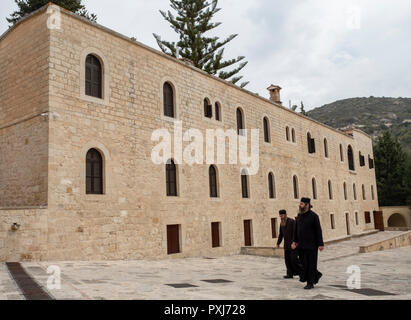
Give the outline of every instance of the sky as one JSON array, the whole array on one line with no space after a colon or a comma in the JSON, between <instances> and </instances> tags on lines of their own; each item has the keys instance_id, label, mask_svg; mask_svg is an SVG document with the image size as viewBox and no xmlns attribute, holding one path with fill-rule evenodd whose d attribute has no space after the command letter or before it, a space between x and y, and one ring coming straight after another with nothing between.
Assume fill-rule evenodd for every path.
<instances>
[{"instance_id":1,"label":"sky","mask_svg":"<svg viewBox=\"0 0 411 320\"><path fill-rule=\"evenodd\" d=\"M268 99L267 87L271 84L282 86L281 99L285 107L303 102L306 110L312 109L337 100L354 97L411 97L411 1L407 0L261 0L219 0L218 5L221 9L212 22L223 22L219 27L209 32L209 36L218 36L222 39L232 34L239 35L225 46L225 60L244 55L248 64L241 72L244 81L251 81L245 88ZM159 50L152 33L160 34L163 40L177 41L176 35L158 11L172 10L169 5L169 0L85 0L84 3L88 11L98 15L98 23L127 36L136 38L140 42ZM6 17L17 8L13 0L0 0L0 34L8 29Z\"/></svg>"}]
</instances>

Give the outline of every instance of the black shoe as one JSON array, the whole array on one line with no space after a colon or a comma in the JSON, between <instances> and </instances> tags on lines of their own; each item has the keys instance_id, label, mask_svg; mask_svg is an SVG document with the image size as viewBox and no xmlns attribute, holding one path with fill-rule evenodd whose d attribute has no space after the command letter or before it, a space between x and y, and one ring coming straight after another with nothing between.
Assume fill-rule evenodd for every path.
<instances>
[{"instance_id":1,"label":"black shoe","mask_svg":"<svg viewBox=\"0 0 411 320\"><path fill-rule=\"evenodd\" d=\"M320 272L318 272L316 281L315 282L316 285L322 276L322 273Z\"/></svg>"},{"instance_id":2,"label":"black shoe","mask_svg":"<svg viewBox=\"0 0 411 320\"><path fill-rule=\"evenodd\" d=\"M314 287L314 285L312 284L308 284L303 288L306 289L313 289Z\"/></svg>"},{"instance_id":3,"label":"black shoe","mask_svg":"<svg viewBox=\"0 0 411 320\"><path fill-rule=\"evenodd\" d=\"M293 278L293 276L289 275L285 275L287 276L283 276L283 278L288 279Z\"/></svg>"}]
</instances>

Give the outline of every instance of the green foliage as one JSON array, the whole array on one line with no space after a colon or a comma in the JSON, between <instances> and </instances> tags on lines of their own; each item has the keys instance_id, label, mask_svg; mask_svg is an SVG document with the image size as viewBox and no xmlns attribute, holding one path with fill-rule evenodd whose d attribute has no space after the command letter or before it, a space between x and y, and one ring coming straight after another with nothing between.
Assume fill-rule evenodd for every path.
<instances>
[{"instance_id":1,"label":"green foliage","mask_svg":"<svg viewBox=\"0 0 411 320\"><path fill-rule=\"evenodd\" d=\"M10 18L6 18L8 22L12 25L16 24L20 19L29 14L39 9L50 2L52 2L57 5L75 13L84 17L94 22L97 20L97 16L94 14L89 14L84 5L81 4L82 0L55 0L51 1L47 0L14 0L18 7L18 11L13 12L10 16Z\"/></svg>"},{"instance_id":2,"label":"green foliage","mask_svg":"<svg viewBox=\"0 0 411 320\"><path fill-rule=\"evenodd\" d=\"M374 150L375 165L379 203L381 206L404 205L410 200L410 180L411 182L410 156L405 153L397 139L393 138L389 131L385 131L378 140Z\"/></svg>"},{"instance_id":3,"label":"green foliage","mask_svg":"<svg viewBox=\"0 0 411 320\"><path fill-rule=\"evenodd\" d=\"M165 53L175 57L177 56L177 50L179 50L179 55L184 58L191 60L195 67L202 69L208 73L230 81L235 84L243 77L237 75L247 64L244 60L245 56L240 56L236 58L227 60L223 60L224 46L229 42L238 35L234 33L221 42L218 37L206 37L205 33L219 26L220 22L214 23L210 21L216 13L221 10L217 6L218 0L186 0L170 0L170 5L177 13L176 18L170 11L166 12L160 10L161 15L169 22L174 31L179 35L179 42L171 42L162 40L158 34L153 34L161 50ZM237 67L229 71L222 70L233 65L241 62ZM245 87L249 82L243 82L240 86Z\"/></svg>"}]
</instances>

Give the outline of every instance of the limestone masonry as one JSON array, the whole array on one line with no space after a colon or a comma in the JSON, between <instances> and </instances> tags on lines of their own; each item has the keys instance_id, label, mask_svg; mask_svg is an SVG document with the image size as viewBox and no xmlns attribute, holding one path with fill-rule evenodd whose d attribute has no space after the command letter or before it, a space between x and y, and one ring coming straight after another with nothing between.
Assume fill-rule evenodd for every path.
<instances>
[{"instance_id":1,"label":"limestone masonry","mask_svg":"<svg viewBox=\"0 0 411 320\"><path fill-rule=\"evenodd\" d=\"M260 97L119 34L61 9L58 27L50 26L50 6L46 6L21 21L3 35L0 41L0 261L41 260L78 260L166 258L238 254L244 245L261 246L275 246L279 223L278 209L286 209L291 217L296 217L300 197L305 196L312 198L313 210L319 214L325 240L374 229L373 211L378 211L378 204L371 137L358 130L340 132L281 106L278 85L269 86L271 100ZM152 163L151 155L153 147L158 143L151 140L153 130L164 128L173 133L175 121L182 121L183 132L190 128L197 128L205 135L206 129L238 130L239 113L245 129L260 129L259 169L256 175L250 175L244 180L241 175L242 164L215 164L212 178L210 164L184 164L169 165ZM309 153L307 135L312 139L310 143L315 152ZM205 114L204 100L212 107ZM267 127L267 143L264 136L264 122ZM249 197L243 199L245 186Z\"/></svg>"}]
</instances>

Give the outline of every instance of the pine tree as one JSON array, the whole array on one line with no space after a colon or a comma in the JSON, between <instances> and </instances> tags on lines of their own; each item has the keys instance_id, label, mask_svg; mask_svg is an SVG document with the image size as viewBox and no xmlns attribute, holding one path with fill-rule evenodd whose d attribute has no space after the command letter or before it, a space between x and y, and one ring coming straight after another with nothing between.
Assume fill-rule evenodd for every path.
<instances>
[{"instance_id":1,"label":"pine tree","mask_svg":"<svg viewBox=\"0 0 411 320\"><path fill-rule=\"evenodd\" d=\"M401 205L405 205L409 196L410 180L411 180L409 168L407 171L407 154L403 151L400 143L395 139L393 137L389 131L385 131L378 140L374 150L376 176L379 201L380 206Z\"/></svg>"},{"instance_id":2,"label":"pine tree","mask_svg":"<svg viewBox=\"0 0 411 320\"><path fill-rule=\"evenodd\" d=\"M49 0L14 0L18 7L18 11L13 12L10 16L10 18L6 18L8 22L12 25L16 24L20 19L29 14L39 9L50 2ZM53 0L52 2L57 5L75 13L84 17L88 19L93 22L97 21L97 16L94 14L89 14L85 7L82 3L82 0Z\"/></svg>"},{"instance_id":3,"label":"pine tree","mask_svg":"<svg viewBox=\"0 0 411 320\"><path fill-rule=\"evenodd\" d=\"M194 66L203 70L210 74L215 75L222 79L230 81L235 85L243 76L236 76L240 70L244 68L248 62L243 61L244 56L240 56L236 58L227 60L223 60L224 49L223 47L237 36L237 34L233 34L221 42L218 37L208 37L203 34L219 26L220 22L214 23L210 21L216 13L221 10L217 6L218 0L187 0L170 0L170 6L178 13L175 18L170 11L166 12L160 10L161 14L170 24L179 37L179 42L170 42L162 40L159 35L153 34L161 50L165 53L175 57L179 56L191 60ZM242 61L237 67L230 71L224 71L222 70L239 62ZM250 82L244 82L239 86L243 87Z\"/></svg>"}]
</instances>

